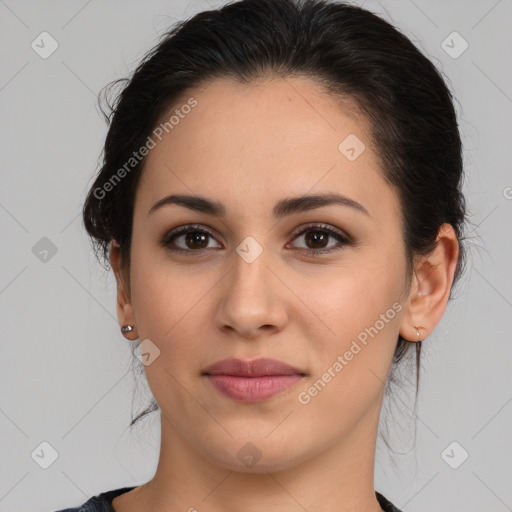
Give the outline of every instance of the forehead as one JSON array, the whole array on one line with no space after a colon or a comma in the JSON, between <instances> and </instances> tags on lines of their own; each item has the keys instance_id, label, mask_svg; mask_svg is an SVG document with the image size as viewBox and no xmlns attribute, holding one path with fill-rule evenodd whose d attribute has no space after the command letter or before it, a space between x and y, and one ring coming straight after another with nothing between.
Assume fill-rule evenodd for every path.
<instances>
[{"instance_id":1,"label":"forehead","mask_svg":"<svg viewBox=\"0 0 512 512\"><path fill-rule=\"evenodd\" d=\"M379 208L372 204L377 198L387 210L396 199L393 191L382 177L380 165L371 140L369 126L353 101L332 96L317 83L303 76L262 80L243 85L230 79L216 79L198 88L188 90L161 119L163 124L173 116L173 122L164 129L146 158L136 201L148 207L163 196L176 191L214 196L223 203L255 208L266 204L268 209L280 198L315 192L339 191L364 204L377 215Z\"/></svg>"}]
</instances>

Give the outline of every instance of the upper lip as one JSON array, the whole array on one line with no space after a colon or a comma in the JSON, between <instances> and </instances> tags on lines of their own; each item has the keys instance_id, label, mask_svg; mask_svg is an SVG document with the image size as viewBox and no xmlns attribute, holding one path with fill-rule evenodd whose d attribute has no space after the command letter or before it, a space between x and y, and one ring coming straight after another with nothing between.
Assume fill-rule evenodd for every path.
<instances>
[{"instance_id":1,"label":"upper lip","mask_svg":"<svg viewBox=\"0 0 512 512\"><path fill-rule=\"evenodd\" d=\"M248 377L253 377L279 375L295 375L293 374L305 375L305 373L298 369L278 360L266 358L261 358L253 360L244 360L233 358L219 361L209 366L202 371L202 375L230 375Z\"/></svg>"}]
</instances>

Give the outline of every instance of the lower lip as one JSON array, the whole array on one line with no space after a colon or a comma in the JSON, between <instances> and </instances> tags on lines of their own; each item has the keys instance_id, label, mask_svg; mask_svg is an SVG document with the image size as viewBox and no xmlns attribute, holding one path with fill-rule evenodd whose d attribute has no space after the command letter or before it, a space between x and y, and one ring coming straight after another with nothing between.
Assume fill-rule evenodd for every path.
<instances>
[{"instance_id":1,"label":"lower lip","mask_svg":"<svg viewBox=\"0 0 512 512\"><path fill-rule=\"evenodd\" d=\"M294 386L298 381L302 379L302 375L295 374L293 375L280 375L256 377L246 377L227 375L207 375L208 379L211 383L219 392L232 399L245 402L258 402L266 400Z\"/></svg>"}]
</instances>

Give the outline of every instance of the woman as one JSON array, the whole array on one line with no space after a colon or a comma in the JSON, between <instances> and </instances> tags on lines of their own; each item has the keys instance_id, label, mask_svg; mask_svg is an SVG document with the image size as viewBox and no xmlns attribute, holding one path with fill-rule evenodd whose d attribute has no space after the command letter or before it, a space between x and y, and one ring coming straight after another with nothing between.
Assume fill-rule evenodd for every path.
<instances>
[{"instance_id":1,"label":"woman","mask_svg":"<svg viewBox=\"0 0 512 512\"><path fill-rule=\"evenodd\" d=\"M110 262L117 281L117 312L122 333L128 340L140 340L145 371L155 402L145 413L161 409L161 450L155 477L143 485L107 491L86 501L80 511L260 511L401 511L374 487L374 460L379 416L389 376L408 352L415 349L419 371L421 345L441 319L463 264L464 199L461 192L462 168L461 141L450 93L436 68L410 41L387 22L360 7L317 0L243 0L198 15L172 29L144 59L114 105L101 169L83 207L85 226L99 252Z\"/></svg>"}]
</instances>

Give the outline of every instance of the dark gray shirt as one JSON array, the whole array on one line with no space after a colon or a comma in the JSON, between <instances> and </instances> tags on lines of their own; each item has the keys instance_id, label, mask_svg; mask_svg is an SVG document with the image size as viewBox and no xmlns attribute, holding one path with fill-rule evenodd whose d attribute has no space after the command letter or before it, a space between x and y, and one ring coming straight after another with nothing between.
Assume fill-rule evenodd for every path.
<instances>
[{"instance_id":1,"label":"dark gray shirt","mask_svg":"<svg viewBox=\"0 0 512 512\"><path fill-rule=\"evenodd\" d=\"M64 509L55 512L115 512L111 504L114 498L126 492L129 492L136 487L126 487L104 492L93 497L78 507ZM396 507L380 493L376 491L376 496L379 503L384 512L403 512Z\"/></svg>"}]
</instances>

